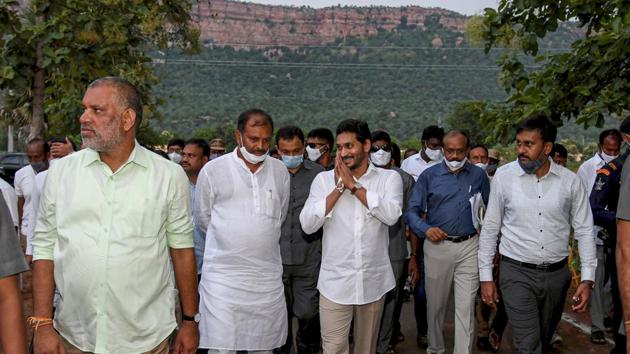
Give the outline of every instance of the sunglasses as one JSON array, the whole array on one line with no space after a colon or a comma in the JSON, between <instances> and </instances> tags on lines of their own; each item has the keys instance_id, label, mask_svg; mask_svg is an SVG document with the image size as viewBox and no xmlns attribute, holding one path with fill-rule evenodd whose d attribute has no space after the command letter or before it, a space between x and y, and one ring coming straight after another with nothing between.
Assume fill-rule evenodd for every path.
<instances>
[{"instance_id":1,"label":"sunglasses","mask_svg":"<svg viewBox=\"0 0 630 354\"><path fill-rule=\"evenodd\" d=\"M371 150L371 152L375 153L376 152L379 150L382 150L386 152L390 152L391 151L391 147L389 144L385 144L381 146L376 145L372 145Z\"/></svg>"},{"instance_id":2,"label":"sunglasses","mask_svg":"<svg viewBox=\"0 0 630 354\"><path fill-rule=\"evenodd\" d=\"M320 149L321 147L321 152L324 153L328 151L328 146L323 144L309 143L308 142L307 146L313 149Z\"/></svg>"}]
</instances>

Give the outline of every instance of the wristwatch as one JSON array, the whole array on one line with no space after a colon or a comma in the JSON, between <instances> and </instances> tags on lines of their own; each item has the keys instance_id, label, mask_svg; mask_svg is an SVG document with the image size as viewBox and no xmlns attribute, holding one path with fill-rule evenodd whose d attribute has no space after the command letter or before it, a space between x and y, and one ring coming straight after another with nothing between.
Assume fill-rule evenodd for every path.
<instances>
[{"instance_id":1,"label":"wristwatch","mask_svg":"<svg viewBox=\"0 0 630 354\"><path fill-rule=\"evenodd\" d=\"M351 190L351 194L354 195L359 189L363 188L362 184L360 182L356 182L352 189Z\"/></svg>"},{"instance_id":2,"label":"wristwatch","mask_svg":"<svg viewBox=\"0 0 630 354\"><path fill-rule=\"evenodd\" d=\"M183 321L191 321L197 323L201 322L200 321L200 313L198 313L193 316L188 316L184 314L182 314L182 317Z\"/></svg>"}]
</instances>

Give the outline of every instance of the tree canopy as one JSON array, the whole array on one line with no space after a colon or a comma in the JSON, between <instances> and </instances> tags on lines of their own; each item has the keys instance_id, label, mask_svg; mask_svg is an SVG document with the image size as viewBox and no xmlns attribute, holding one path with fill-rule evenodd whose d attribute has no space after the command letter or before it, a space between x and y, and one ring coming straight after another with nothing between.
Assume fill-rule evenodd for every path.
<instances>
[{"instance_id":1,"label":"tree canopy","mask_svg":"<svg viewBox=\"0 0 630 354\"><path fill-rule=\"evenodd\" d=\"M10 110L21 108L31 117L24 117L30 121L30 137L45 135L45 121L50 135L64 134L70 131L77 131L81 98L88 83L101 76L120 76L130 81L138 87L144 99L146 116L155 116L156 100L150 91L157 80L146 51L158 48L179 48L189 51L197 51L199 32L190 18L192 2L188 0L155 1L151 0L118 0L96 1L74 0L57 1L49 0L33 0L23 7L16 0L0 0L0 89L4 91L4 108Z\"/></svg>"},{"instance_id":2,"label":"tree canopy","mask_svg":"<svg viewBox=\"0 0 630 354\"><path fill-rule=\"evenodd\" d=\"M514 125L521 120L539 113L544 113L560 126L569 119L586 127L603 125L606 117L626 117L630 103L629 86L630 34L630 2L623 0L591 0L569 1L545 0L501 0L497 9L485 9L483 36L486 52L497 46L516 43L523 53L537 57L534 65L525 65L520 57L514 54L506 54L500 61L501 71L501 81L508 94L506 101L490 106L482 116L482 120L495 137L506 139L512 134ZM552 52L539 55L539 40L563 27L566 22L575 22L577 30L582 31L581 38L573 42L568 52Z\"/></svg>"}]
</instances>

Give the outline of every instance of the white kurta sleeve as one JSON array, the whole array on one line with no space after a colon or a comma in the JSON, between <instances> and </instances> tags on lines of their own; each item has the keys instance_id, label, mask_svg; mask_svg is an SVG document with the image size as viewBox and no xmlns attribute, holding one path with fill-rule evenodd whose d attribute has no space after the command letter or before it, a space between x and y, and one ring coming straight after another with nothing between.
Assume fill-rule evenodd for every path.
<instances>
[{"instance_id":1,"label":"white kurta sleeve","mask_svg":"<svg viewBox=\"0 0 630 354\"><path fill-rule=\"evenodd\" d=\"M290 195L290 176L287 170L282 176L283 178L282 182L281 213L281 223L283 223L287 217Z\"/></svg>"}]
</instances>

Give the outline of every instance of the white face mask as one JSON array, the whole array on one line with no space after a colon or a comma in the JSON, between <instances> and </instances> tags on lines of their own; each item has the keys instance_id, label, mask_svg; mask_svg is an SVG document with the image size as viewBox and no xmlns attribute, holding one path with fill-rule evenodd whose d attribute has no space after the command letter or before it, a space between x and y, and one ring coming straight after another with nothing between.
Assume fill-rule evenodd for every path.
<instances>
[{"instance_id":1,"label":"white face mask","mask_svg":"<svg viewBox=\"0 0 630 354\"><path fill-rule=\"evenodd\" d=\"M617 155L608 155L602 151L600 154L600 156L605 163L609 163L610 162L619 156Z\"/></svg>"},{"instance_id":2,"label":"white face mask","mask_svg":"<svg viewBox=\"0 0 630 354\"><path fill-rule=\"evenodd\" d=\"M182 155L176 152L171 152L173 153L168 154L169 159L173 162L177 164L179 164L180 163L182 159Z\"/></svg>"},{"instance_id":3,"label":"white face mask","mask_svg":"<svg viewBox=\"0 0 630 354\"><path fill-rule=\"evenodd\" d=\"M488 164L486 163L477 163L474 165L480 168L485 171L487 170Z\"/></svg>"},{"instance_id":4,"label":"white face mask","mask_svg":"<svg viewBox=\"0 0 630 354\"><path fill-rule=\"evenodd\" d=\"M265 160L268 155L268 151L264 154L260 156L250 153L244 146L242 140L242 135L241 137L241 143L239 149L241 153L241 154L245 160L252 164L257 164L261 163Z\"/></svg>"},{"instance_id":5,"label":"white face mask","mask_svg":"<svg viewBox=\"0 0 630 354\"><path fill-rule=\"evenodd\" d=\"M460 169L464 166L467 161L467 158L464 158L464 159L460 161L456 160L448 161L450 160L445 160L446 163L450 171L454 172Z\"/></svg>"},{"instance_id":6,"label":"white face mask","mask_svg":"<svg viewBox=\"0 0 630 354\"><path fill-rule=\"evenodd\" d=\"M442 149L438 149L434 150L427 147L426 149L425 147L425 154L433 161L441 161L443 157L443 154Z\"/></svg>"},{"instance_id":7,"label":"white face mask","mask_svg":"<svg viewBox=\"0 0 630 354\"><path fill-rule=\"evenodd\" d=\"M376 152L374 152L370 154L370 159L375 166L380 167L384 167L388 165L390 163L391 159L391 152L388 152L381 149L380 149Z\"/></svg>"},{"instance_id":8,"label":"white face mask","mask_svg":"<svg viewBox=\"0 0 630 354\"><path fill-rule=\"evenodd\" d=\"M318 160L322 155L322 152L319 150L321 149L313 148L306 146L306 150L309 161L310 160L314 162Z\"/></svg>"}]
</instances>

